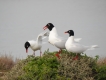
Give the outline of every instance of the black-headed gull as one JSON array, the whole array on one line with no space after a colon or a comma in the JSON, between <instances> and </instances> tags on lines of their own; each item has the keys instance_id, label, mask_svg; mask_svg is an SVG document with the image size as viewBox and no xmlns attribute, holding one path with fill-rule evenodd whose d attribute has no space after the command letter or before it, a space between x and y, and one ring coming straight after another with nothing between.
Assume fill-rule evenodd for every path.
<instances>
[{"instance_id":1,"label":"black-headed gull","mask_svg":"<svg viewBox=\"0 0 106 80\"><path fill-rule=\"evenodd\" d=\"M49 23L43 28L44 30L48 28L50 32L49 34L48 41L49 43L55 46L60 49L58 53L55 55L59 58L60 58L59 54L61 53L62 49L65 49L65 44L67 39L65 39L59 36L58 35L56 28L52 23ZM75 41L79 42L81 39L82 38L79 38L75 39Z\"/></svg>"},{"instance_id":2,"label":"black-headed gull","mask_svg":"<svg viewBox=\"0 0 106 80\"><path fill-rule=\"evenodd\" d=\"M78 54L78 53L82 53L87 50L92 50L98 47L98 45L86 46L80 44L75 42L74 39L74 31L73 30L69 30L64 33L69 33L69 37L66 42L65 45L65 46L67 50L67 51L72 52ZM77 54L75 58L74 59L74 60L77 59L78 59L78 55Z\"/></svg>"},{"instance_id":3,"label":"black-headed gull","mask_svg":"<svg viewBox=\"0 0 106 80\"><path fill-rule=\"evenodd\" d=\"M26 42L25 42L24 46L26 50L26 54L28 51L29 46L34 52L33 53L34 57L35 55L35 51L40 50L40 57L42 54L41 49L43 41L42 43L42 39L46 38L48 36L48 32L43 32L45 33L40 33L37 38L35 42L35 40L30 40Z\"/></svg>"}]
</instances>

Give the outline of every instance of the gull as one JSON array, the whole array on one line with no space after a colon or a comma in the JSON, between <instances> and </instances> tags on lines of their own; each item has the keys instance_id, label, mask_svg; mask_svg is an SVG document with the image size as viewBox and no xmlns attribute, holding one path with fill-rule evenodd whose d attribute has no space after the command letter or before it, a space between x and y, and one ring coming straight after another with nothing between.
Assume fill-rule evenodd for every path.
<instances>
[{"instance_id":1,"label":"gull","mask_svg":"<svg viewBox=\"0 0 106 80\"><path fill-rule=\"evenodd\" d=\"M98 46L98 45L87 46L83 45L80 44L75 42L74 39L74 31L73 30L69 30L64 33L67 33L69 34L69 36L65 44L66 50L69 52L77 53L76 54L85 52L87 50L92 50L99 47ZM78 59L78 55L76 55L76 58L75 56L74 60Z\"/></svg>"},{"instance_id":2,"label":"gull","mask_svg":"<svg viewBox=\"0 0 106 80\"><path fill-rule=\"evenodd\" d=\"M38 36L36 40L30 40L25 42L24 46L26 50L26 53L28 53L28 49L29 47L34 51L33 54L35 57L35 51L40 50L40 58L42 54L41 48L43 43L46 43L41 41L49 35L49 33L47 32L43 32L45 33L40 33Z\"/></svg>"},{"instance_id":3,"label":"gull","mask_svg":"<svg viewBox=\"0 0 106 80\"><path fill-rule=\"evenodd\" d=\"M59 53L60 54L62 50L62 49L66 49L65 46L66 40L68 40L64 38L59 36L57 32L57 30L55 26L51 23L49 23L44 27L43 28L44 30L49 29L50 32L49 33L48 42L54 46L58 48L59 48L59 50L57 54L55 55L60 59ZM74 39L76 42L78 42L82 39L81 38L78 38Z\"/></svg>"}]
</instances>

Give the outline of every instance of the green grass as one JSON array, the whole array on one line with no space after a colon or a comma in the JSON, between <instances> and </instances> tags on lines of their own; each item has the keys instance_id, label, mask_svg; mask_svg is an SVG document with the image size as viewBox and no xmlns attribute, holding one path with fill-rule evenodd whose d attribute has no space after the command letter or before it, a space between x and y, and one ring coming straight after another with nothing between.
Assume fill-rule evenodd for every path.
<instances>
[{"instance_id":1,"label":"green grass","mask_svg":"<svg viewBox=\"0 0 106 80\"><path fill-rule=\"evenodd\" d=\"M39 57L29 56L25 59L24 60L20 60L9 72L5 74L6 75L2 78L5 80L106 80L106 65L105 63L100 65L100 62L97 62L98 58L98 56L94 58L90 57L86 55L80 55L80 56L78 60L74 60L72 59L76 56L75 55L74 53L70 53L65 50L62 51L61 57L59 60L55 55L57 51L53 52L49 52L49 50L48 50L46 51L45 51L42 57Z\"/></svg>"}]
</instances>

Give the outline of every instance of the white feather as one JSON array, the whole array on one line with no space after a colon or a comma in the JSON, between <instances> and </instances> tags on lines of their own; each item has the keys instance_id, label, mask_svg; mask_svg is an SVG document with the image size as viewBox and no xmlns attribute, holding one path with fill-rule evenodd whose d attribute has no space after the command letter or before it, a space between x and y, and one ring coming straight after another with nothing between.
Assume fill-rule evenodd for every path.
<instances>
[{"instance_id":1,"label":"white feather","mask_svg":"<svg viewBox=\"0 0 106 80\"><path fill-rule=\"evenodd\" d=\"M50 44L54 45L55 46L60 49L65 49L65 44L67 40L67 39L64 38L59 36L55 27L52 27L54 28L50 31L48 40ZM77 42L78 42L82 39L80 38L75 38L74 40Z\"/></svg>"},{"instance_id":2,"label":"white feather","mask_svg":"<svg viewBox=\"0 0 106 80\"><path fill-rule=\"evenodd\" d=\"M40 54L41 52L41 48L43 43L44 44L48 42L42 42L42 40L48 36L48 32L43 32L39 34L36 40L29 40L28 42L30 43L30 47L34 52L35 55L35 51L40 50Z\"/></svg>"},{"instance_id":3,"label":"white feather","mask_svg":"<svg viewBox=\"0 0 106 80\"><path fill-rule=\"evenodd\" d=\"M92 50L98 47L98 45L86 46L80 44L75 42L74 40L74 36L70 36L67 40L65 44L65 46L67 50L67 51L75 53L82 53L87 50Z\"/></svg>"}]
</instances>

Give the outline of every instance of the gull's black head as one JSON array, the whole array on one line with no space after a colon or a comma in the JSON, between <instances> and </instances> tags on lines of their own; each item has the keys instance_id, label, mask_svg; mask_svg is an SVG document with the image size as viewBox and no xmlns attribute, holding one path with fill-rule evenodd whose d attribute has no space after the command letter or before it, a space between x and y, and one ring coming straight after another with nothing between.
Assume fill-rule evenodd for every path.
<instances>
[{"instance_id":1,"label":"gull's black head","mask_svg":"<svg viewBox=\"0 0 106 80\"><path fill-rule=\"evenodd\" d=\"M48 28L50 31L53 29L54 25L51 23L49 23L43 28L44 30Z\"/></svg>"},{"instance_id":2,"label":"gull's black head","mask_svg":"<svg viewBox=\"0 0 106 80\"><path fill-rule=\"evenodd\" d=\"M24 46L26 50L26 54L28 51L28 49L30 45L31 44L27 41L28 42L25 42Z\"/></svg>"},{"instance_id":3,"label":"gull's black head","mask_svg":"<svg viewBox=\"0 0 106 80\"><path fill-rule=\"evenodd\" d=\"M69 30L64 33L69 33L69 36L74 36L74 31L73 30Z\"/></svg>"}]
</instances>

